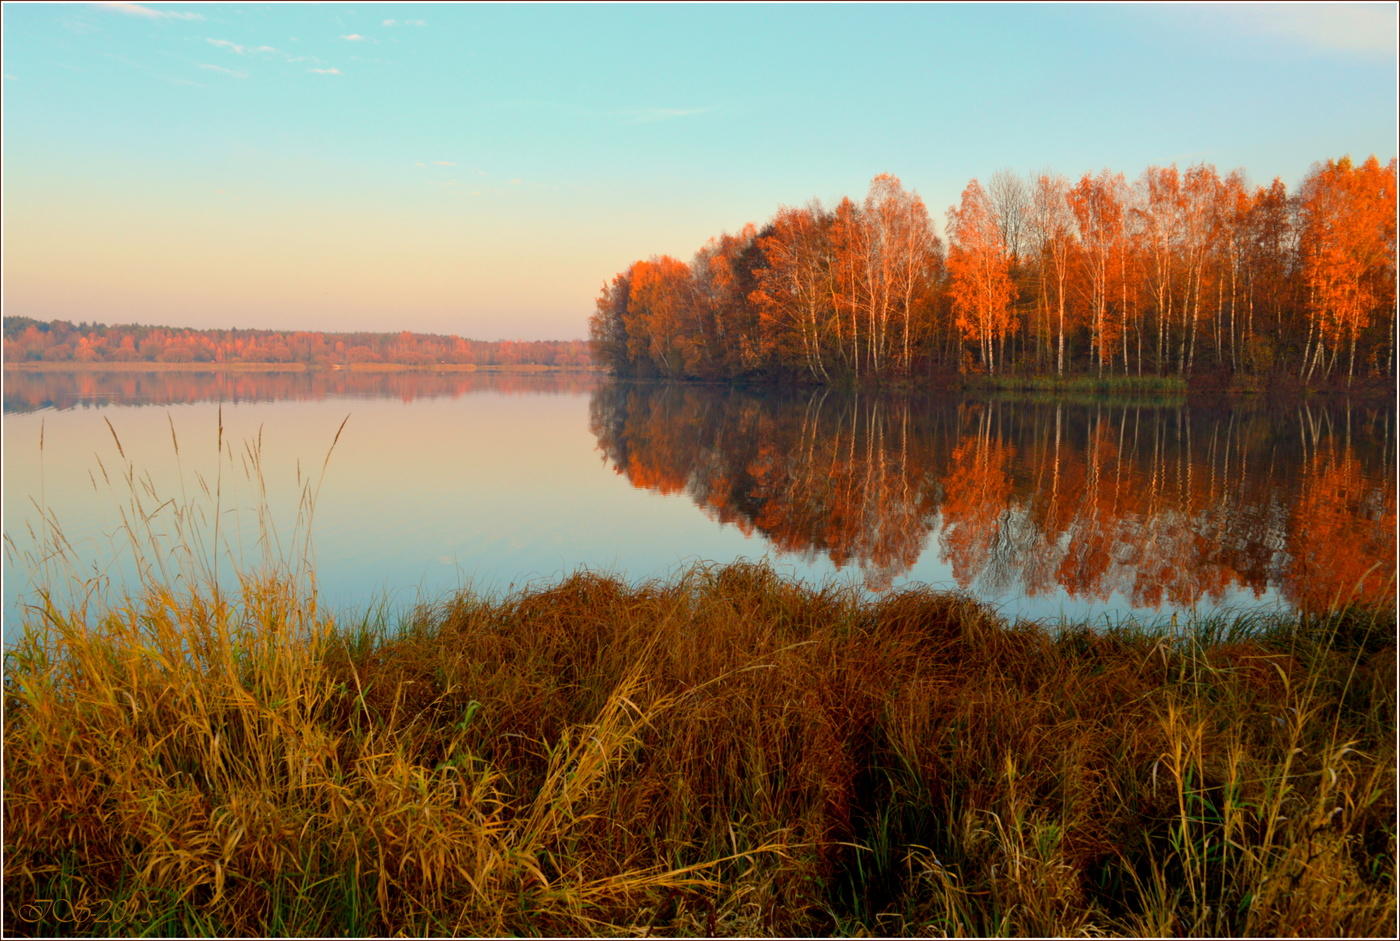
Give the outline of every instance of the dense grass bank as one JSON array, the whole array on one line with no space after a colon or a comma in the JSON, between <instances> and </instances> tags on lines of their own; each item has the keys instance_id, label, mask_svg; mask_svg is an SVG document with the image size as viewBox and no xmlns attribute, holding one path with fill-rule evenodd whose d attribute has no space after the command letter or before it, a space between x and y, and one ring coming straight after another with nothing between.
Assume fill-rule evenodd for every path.
<instances>
[{"instance_id":1,"label":"dense grass bank","mask_svg":"<svg viewBox=\"0 0 1400 941\"><path fill-rule=\"evenodd\" d=\"M960 597L910 589L872 602L842 588L809 588L739 563L635 587L589 573L499 600L462 596L398 622L335 623L284 581L249 582L238 600L160 595L97 618L51 612L6 654L4 930L9 934L325 935L458 934L1391 935L1395 913L1395 616L1345 612L1323 620L1218 622L1171 633L1010 625Z\"/></svg>"}]
</instances>

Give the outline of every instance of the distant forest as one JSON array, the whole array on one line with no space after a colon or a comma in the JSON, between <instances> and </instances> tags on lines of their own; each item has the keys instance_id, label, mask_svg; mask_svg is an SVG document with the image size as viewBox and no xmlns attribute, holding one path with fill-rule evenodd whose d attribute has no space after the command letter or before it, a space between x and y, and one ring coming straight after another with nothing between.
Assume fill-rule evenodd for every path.
<instances>
[{"instance_id":1,"label":"distant forest","mask_svg":"<svg viewBox=\"0 0 1400 941\"><path fill-rule=\"evenodd\" d=\"M590 366L589 344L583 340L543 341L480 341L445 335L410 333L339 333L230 329L199 329L136 325L75 324L65 321L40 322L26 317L3 318L3 362L59 362L246 363L358 364L367 363L422 365L436 364Z\"/></svg>"},{"instance_id":2,"label":"distant forest","mask_svg":"<svg viewBox=\"0 0 1400 941\"><path fill-rule=\"evenodd\" d=\"M1284 376L1303 383L1396 375L1396 161L1383 166L1373 156L1357 166L1348 157L1315 165L1295 195L1279 180L1252 189L1241 170L1222 176L1210 165L1150 167L1134 182L1107 170L1072 181L1050 173L1023 178L1002 171L984 187L974 178L947 214L947 245L935 234L925 204L891 175L876 176L863 202L781 208L771 221L710 240L688 264L666 255L636 262L605 285L589 325L596 360L621 375L709 378L785 378L821 382L898 379L934 373L1189 375L1203 373Z\"/></svg>"}]
</instances>

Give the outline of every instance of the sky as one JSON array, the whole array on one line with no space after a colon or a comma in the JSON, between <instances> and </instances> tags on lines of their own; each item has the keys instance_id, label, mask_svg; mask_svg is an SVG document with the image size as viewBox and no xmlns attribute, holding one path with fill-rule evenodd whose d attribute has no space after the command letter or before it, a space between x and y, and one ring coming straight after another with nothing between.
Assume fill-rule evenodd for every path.
<instances>
[{"instance_id":1,"label":"sky","mask_svg":"<svg viewBox=\"0 0 1400 941\"><path fill-rule=\"evenodd\" d=\"M688 260L710 237L769 219L779 206L862 197L872 176L889 171L922 196L939 224L970 178L1051 170L1073 177L1105 167L1134 178L1148 165L1207 163L1296 187L1315 161L1345 155L1396 155L1396 5L875 5L7 4L3 8L3 306L5 316L181 326L439 332L485 339L581 338L601 284L636 259L666 253Z\"/></svg>"}]
</instances>

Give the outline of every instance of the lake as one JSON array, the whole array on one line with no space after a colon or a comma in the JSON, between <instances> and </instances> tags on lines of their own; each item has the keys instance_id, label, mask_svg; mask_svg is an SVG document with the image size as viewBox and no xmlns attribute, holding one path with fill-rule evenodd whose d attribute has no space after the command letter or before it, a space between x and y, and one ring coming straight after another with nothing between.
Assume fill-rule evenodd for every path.
<instances>
[{"instance_id":1,"label":"lake","mask_svg":"<svg viewBox=\"0 0 1400 941\"><path fill-rule=\"evenodd\" d=\"M967 592L1011 617L1111 621L1242 609L1319 610L1345 599L1390 604L1394 593L1396 503L1395 410L1391 404L1331 401L1282 406L923 395L621 383L590 373L250 373L5 371L4 384L5 631L39 582L90 583L120 591L134 583L136 559L177 583L191 568L248 569L273 559L314 568L322 601L344 613L437 600L466 584L488 593L548 581L583 566L636 580L668 576L695 562L766 558L779 570L812 581L838 580L877 594L914 582ZM56 520L63 537L56 543L43 518Z\"/></svg>"}]
</instances>

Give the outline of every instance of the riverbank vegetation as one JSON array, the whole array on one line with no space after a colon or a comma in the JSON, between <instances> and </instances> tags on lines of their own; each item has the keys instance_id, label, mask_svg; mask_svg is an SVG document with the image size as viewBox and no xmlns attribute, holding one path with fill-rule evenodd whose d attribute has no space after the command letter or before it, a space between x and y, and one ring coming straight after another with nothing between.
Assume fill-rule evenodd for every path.
<instances>
[{"instance_id":1,"label":"riverbank vegetation","mask_svg":"<svg viewBox=\"0 0 1400 941\"><path fill-rule=\"evenodd\" d=\"M358 374L415 373L542 373L598 371L599 367L588 364L551 365L528 362L515 364L429 363L368 362L347 364L294 362L135 361L74 361L28 360L4 363L4 370L13 373L170 373L193 374L238 373L298 373L343 372Z\"/></svg>"},{"instance_id":2,"label":"riverbank vegetation","mask_svg":"<svg viewBox=\"0 0 1400 941\"><path fill-rule=\"evenodd\" d=\"M737 563L634 586L587 572L498 599L463 594L398 621L382 614L335 620L291 577L245 578L240 594L153 587L141 600L100 610L42 605L5 653L5 930L7 934L205 935L574 934L1387 935L1395 919L1395 615L1351 610L1298 618L1243 617L1152 629L1008 624L966 598L913 588L873 600L848 588L800 586L761 566Z\"/></svg>"},{"instance_id":3,"label":"riverbank vegetation","mask_svg":"<svg viewBox=\"0 0 1400 941\"><path fill-rule=\"evenodd\" d=\"M714 238L688 263L667 255L636 262L605 284L589 327L595 356L620 375L707 378L762 378L824 383L943 381L970 374L1214 377L1267 377L1271 386L1392 385L1395 375L1396 163L1342 158L1317 164L1294 195L1279 181L1252 187L1240 170L1223 175L1210 165L1149 167L1133 182L1107 170L1072 181L1047 172L1024 179L998 172L985 187L974 178L947 214L947 245L936 235L923 201L891 175L876 176L864 201L781 208L770 222Z\"/></svg>"},{"instance_id":4,"label":"riverbank vegetation","mask_svg":"<svg viewBox=\"0 0 1400 941\"><path fill-rule=\"evenodd\" d=\"M254 329L202 329L132 324L116 325L46 321L5 316L3 359L6 366L33 363L72 364L81 368L122 368L116 364L136 364L134 368L179 368L186 363L202 369L213 367L267 369L336 366L355 368L474 366L484 367L529 366L585 367L592 364L586 340L524 341L483 341L445 335L414 333L407 331L381 333L260 330Z\"/></svg>"}]
</instances>

